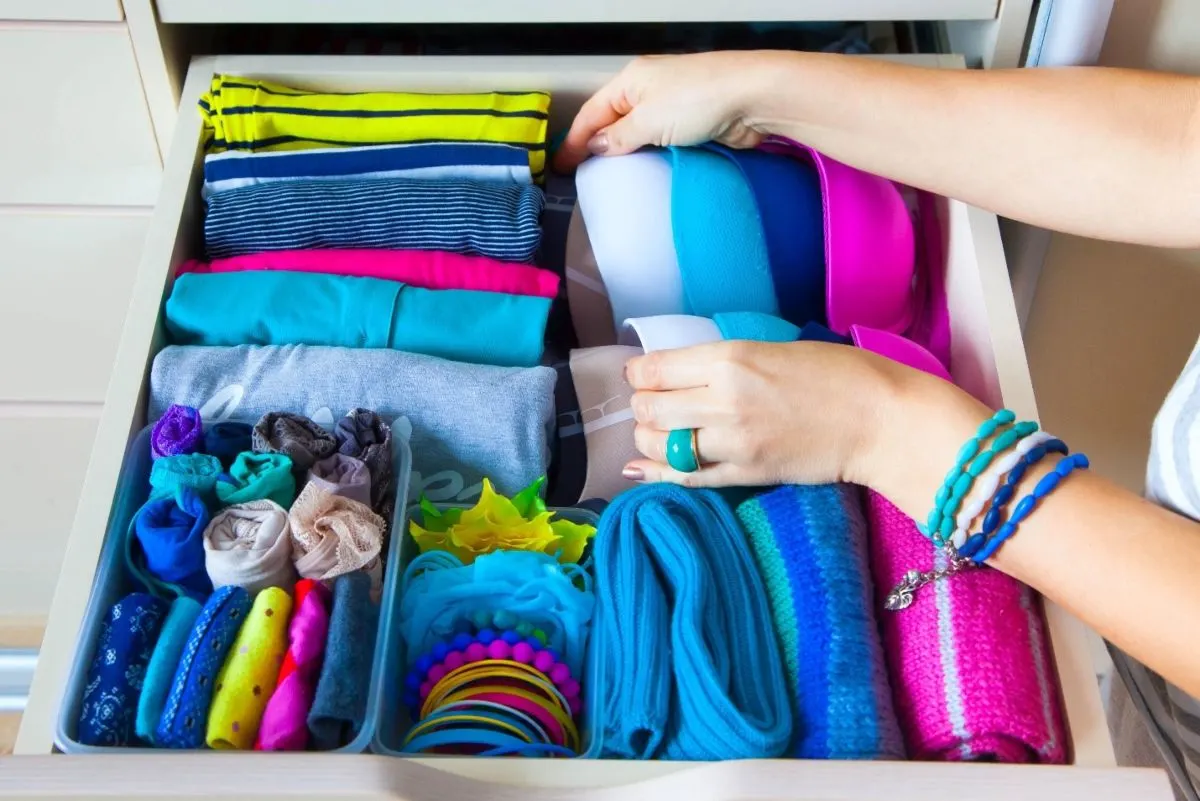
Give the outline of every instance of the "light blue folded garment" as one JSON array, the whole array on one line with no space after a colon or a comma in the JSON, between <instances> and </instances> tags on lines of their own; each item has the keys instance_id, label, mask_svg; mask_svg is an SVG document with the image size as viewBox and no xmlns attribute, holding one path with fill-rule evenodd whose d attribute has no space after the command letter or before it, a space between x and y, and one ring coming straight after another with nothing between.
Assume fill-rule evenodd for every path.
<instances>
[{"instance_id":1,"label":"light blue folded garment","mask_svg":"<svg viewBox=\"0 0 1200 801\"><path fill-rule=\"evenodd\" d=\"M233 150L206 156L204 164L204 196L246 186L283 181L393 178L432 180L461 179L523 184L532 184L528 150L503 143L479 142L464 143L435 142L272 152L252 152Z\"/></svg>"},{"instance_id":2,"label":"light blue folded garment","mask_svg":"<svg viewBox=\"0 0 1200 801\"><path fill-rule=\"evenodd\" d=\"M664 155L673 163L671 219L678 262L689 314L710 317L719 312L754 311L778 315L779 309L772 277L766 239L755 196L740 168L726 157L706 149L673 147Z\"/></svg>"},{"instance_id":3,"label":"light blue folded garment","mask_svg":"<svg viewBox=\"0 0 1200 801\"><path fill-rule=\"evenodd\" d=\"M789 322L773 315L756 312L726 312L713 315L713 320L720 331L724 340L744 340L774 342L793 342L800 338L801 329Z\"/></svg>"},{"instance_id":4,"label":"light blue folded garment","mask_svg":"<svg viewBox=\"0 0 1200 801\"><path fill-rule=\"evenodd\" d=\"M272 345L299 344L364 348L389 348L479 364L525 367L539 365L551 299L466 290L430 290L379 279L274 271L249 271L218 274L185 274L177 278L165 310L167 332L174 343L200 345Z\"/></svg>"}]
</instances>

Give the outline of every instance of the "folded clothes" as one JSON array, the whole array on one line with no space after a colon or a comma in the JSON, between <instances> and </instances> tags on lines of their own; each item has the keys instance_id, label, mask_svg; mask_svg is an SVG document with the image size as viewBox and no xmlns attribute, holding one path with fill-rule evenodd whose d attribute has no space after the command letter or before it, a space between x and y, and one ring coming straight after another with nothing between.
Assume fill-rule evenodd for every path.
<instances>
[{"instance_id":1,"label":"folded clothes","mask_svg":"<svg viewBox=\"0 0 1200 801\"><path fill-rule=\"evenodd\" d=\"M166 329L175 343L200 345L301 344L376 349L388 348L470 362L508 366L534 366L540 362L551 299L462 290L428 290L377 279L281 272L246 272L219 274L186 274L178 277L165 307Z\"/></svg>"},{"instance_id":2,"label":"folded clothes","mask_svg":"<svg viewBox=\"0 0 1200 801\"><path fill-rule=\"evenodd\" d=\"M271 500L258 500L232 506L215 515L204 532L205 566L214 587L239 586L254 594L271 587L290 588L297 579L292 562L291 532L287 510Z\"/></svg>"},{"instance_id":3,"label":"folded clothes","mask_svg":"<svg viewBox=\"0 0 1200 801\"><path fill-rule=\"evenodd\" d=\"M1062 764L1066 761L1068 744L1042 608L1034 591L1015 579L987 567L963 571L914 596L911 605L899 612L883 612L880 622L898 717L910 758L927 760ZM878 493L868 494L871 563L879 605L909 571L944 570L948 561L918 530L915 522Z\"/></svg>"},{"instance_id":4,"label":"folded clothes","mask_svg":"<svg viewBox=\"0 0 1200 801\"><path fill-rule=\"evenodd\" d=\"M289 458L294 472L302 476L318 461L332 455L337 449L337 441L328 431L305 416L287 412L270 412L263 415L255 425L252 435L252 446L255 452L281 454Z\"/></svg>"},{"instance_id":5,"label":"folded clothes","mask_svg":"<svg viewBox=\"0 0 1200 801\"><path fill-rule=\"evenodd\" d=\"M203 602L214 589L204 568L203 535L211 517L201 497L192 489L183 486L174 496L149 500L139 509L132 520L126 546L126 564L131 574L155 595L170 598L186 595Z\"/></svg>"},{"instance_id":6,"label":"folded clothes","mask_svg":"<svg viewBox=\"0 0 1200 801\"><path fill-rule=\"evenodd\" d=\"M339 576L333 586L333 596L324 658L307 722L313 745L320 750L332 750L349 744L360 733L365 721L372 663L378 628L379 606L371 600L371 579L361 571Z\"/></svg>"},{"instance_id":7,"label":"folded clothes","mask_svg":"<svg viewBox=\"0 0 1200 801\"><path fill-rule=\"evenodd\" d=\"M307 482L315 485L334 495L339 495L369 506L373 506L371 498L372 490L372 476L366 465L358 459L338 453L315 463L308 473Z\"/></svg>"},{"instance_id":8,"label":"folded clothes","mask_svg":"<svg viewBox=\"0 0 1200 801\"><path fill-rule=\"evenodd\" d=\"M324 656L329 625L330 592L321 582L303 578L295 586L294 612L289 626L287 650L278 673L276 689L268 701L259 727L256 750L279 751L304 751L308 742L307 715L312 704Z\"/></svg>"},{"instance_id":9,"label":"folded clothes","mask_svg":"<svg viewBox=\"0 0 1200 801\"><path fill-rule=\"evenodd\" d=\"M197 409L180 405L175 405L165 410L153 426L151 434L151 454L155 458L195 452L200 446L203 440L203 430L201 417Z\"/></svg>"},{"instance_id":10,"label":"folded clothes","mask_svg":"<svg viewBox=\"0 0 1200 801\"><path fill-rule=\"evenodd\" d=\"M136 731L139 738L148 743L154 743L155 733L174 679L176 669L195 623L202 609L202 604L186 596L177 598L171 603L147 666L142 691L137 704Z\"/></svg>"},{"instance_id":11,"label":"folded clothes","mask_svg":"<svg viewBox=\"0 0 1200 801\"><path fill-rule=\"evenodd\" d=\"M136 717L147 668L169 607L167 601L142 593L134 593L116 602L106 616L89 670L78 722L77 739L81 744L89 746L128 746L136 743Z\"/></svg>"},{"instance_id":12,"label":"folded clothes","mask_svg":"<svg viewBox=\"0 0 1200 801\"><path fill-rule=\"evenodd\" d=\"M225 469L229 469L240 453L251 450L251 442L252 426L246 423L232 422L219 422L206 427L203 450L206 454L216 457Z\"/></svg>"},{"instance_id":13,"label":"folded clothes","mask_svg":"<svg viewBox=\"0 0 1200 801\"><path fill-rule=\"evenodd\" d=\"M364 571L369 575L372 593L377 596L380 589L381 569L380 556L386 523L366 505L335 495L316 485L310 483L301 492L289 512L295 568L302 577L327 581L354 571Z\"/></svg>"},{"instance_id":14,"label":"folded clothes","mask_svg":"<svg viewBox=\"0 0 1200 801\"><path fill-rule=\"evenodd\" d=\"M181 655L164 708L156 729L154 741L159 747L187 749L204 747L209 711L219 672L252 605L252 597L240 587L228 586L216 590L207 601L197 618Z\"/></svg>"},{"instance_id":15,"label":"folded clothes","mask_svg":"<svg viewBox=\"0 0 1200 801\"><path fill-rule=\"evenodd\" d=\"M209 454L190 453L170 456L155 459L152 464L149 480L151 489L150 494L151 499L173 497L180 488L187 487L195 491L207 504L215 501L215 486L222 471L221 461Z\"/></svg>"},{"instance_id":16,"label":"folded clothes","mask_svg":"<svg viewBox=\"0 0 1200 801\"><path fill-rule=\"evenodd\" d=\"M207 720L206 744L213 749L251 750L256 742L260 723L268 701L275 689L279 668L287 648L287 631L293 605L292 599L288 592L278 587L269 587L258 594L241 628L216 679L216 686Z\"/></svg>"},{"instance_id":17,"label":"folded clothes","mask_svg":"<svg viewBox=\"0 0 1200 801\"><path fill-rule=\"evenodd\" d=\"M556 297L560 280L552 271L524 264L515 264L479 256L471 256L435 250L310 249L261 252L204 262L190 261L180 266L179 273L218 273L269 270L295 272L308 272L396 281L415 287L429 289L460 289L552 298Z\"/></svg>"},{"instance_id":18,"label":"folded clothes","mask_svg":"<svg viewBox=\"0 0 1200 801\"><path fill-rule=\"evenodd\" d=\"M783 486L739 504L736 513L747 534L768 594L773 619L786 664L796 726L789 756L804 759L904 759L904 746L894 709L876 615L867 557L867 530L859 489L845 483L808 486Z\"/></svg>"},{"instance_id":19,"label":"folded clothes","mask_svg":"<svg viewBox=\"0 0 1200 801\"><path fill-rule=\"evenodd\" d=\"M431 180L461 179L528 184L532 182L528 151L512 145L483 142L458 143L442 142L396 144L273 152L226 151L207 155L204 161L204 195L251 185L293 180L325 180L391 178Z\"/></svg>"},{"instance_id":20,"label":"folded clothes","mask_svg":"<svg viewBox=\"0 0 1200 801\"><path fill-rule=\"evenodd\" d=\"M206 251L209 260L263 251L344 248L376 248L400 250L437 250L525 263L532 262L541 241L540 219L545 195L537 186L469 181L426 181L397 178L391 179L328 181L295 181L250 186L213 195L208 199L204 227Z\"/></svg>"},{"instance_id":21,"label":"folded clothes","mask_svg":"<svg viewBox=\"0 0 1200 801\"><path fill-rule=\"evenodd\" d=\"M154 414L176 401L219 410L219 417L252 420L277 409L291 409L330 427L345 413L360 406L370 408L391 422L393 436L405 436L411 445L413 464L410 498L423 495L434 501L469 501L479 496L483 476L489 476L500 493L514 494L547 472L549 464L549 433L553 426L555 371L547 366L523 369L473 365L397 351L298 346L184 347L168 346L157 354L150 374L149 413Z\"/></svg>"},{"instance_id":22,"label":"folded clothes","mask_svg":"<svg viewBox=\"0 0 1200 801\"><path fill-rule=\"evenodd\" d=\"M334 431L339 453L362 461L368 469L371 483L371 498L365 502L386 519L390 519L394 499L393 484L393 460L392 433L389 425L373 411L363 408L355 408L338 421Z\"/></svg>"},{"instance_id":23,"label":"folded clothes","mask_svg":"<svg viewBox=\"0 0 1200 801\"><path fill-rule=\"evenodd\" d=\"M290 507L296 495L296 483L293 472L293 461L282 453L258 453L247 451L238 455L226 475L216 482L215 493L221 505L243 504L260 500L269 500L285 508Z\"/></svg>"},{"instance_id":24,"label":"folded clothes","mask_svg":"<svg viewBox=\"0 0 1200 801\"><path fill-rule=\"evenodd\" d=\"M544 171L550 94L543 92L510 92L451 94L388 92L328 93L308 91L231 75L218 75L198 104L205 122L205 140L208 151L241 150L255 151L298 150L334 146L405 143L427 141L505 143L528 151L529 166L536 177Z\"/></svg>"}]
</instances>

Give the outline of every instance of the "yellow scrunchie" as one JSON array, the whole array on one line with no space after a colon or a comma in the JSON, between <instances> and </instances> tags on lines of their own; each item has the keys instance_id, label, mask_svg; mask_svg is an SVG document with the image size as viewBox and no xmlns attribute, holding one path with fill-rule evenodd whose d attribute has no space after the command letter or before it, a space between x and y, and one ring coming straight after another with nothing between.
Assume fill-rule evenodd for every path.
<instances>
[{"instance_id":1,"label":"yellow scrunchie","mask_svg":"<svg viewBox=\"0 0 1200 801\"><path fill-rule=\"evenodd\" d=\"M280 666L288 645L287 633L293 602L289 593L277 587L271 587L259 593L237 636L217 679L216 689L207 722L206 743L210 748L249 750L253 748L266 705L275 688Z\"/></svg>"}]
</instances>

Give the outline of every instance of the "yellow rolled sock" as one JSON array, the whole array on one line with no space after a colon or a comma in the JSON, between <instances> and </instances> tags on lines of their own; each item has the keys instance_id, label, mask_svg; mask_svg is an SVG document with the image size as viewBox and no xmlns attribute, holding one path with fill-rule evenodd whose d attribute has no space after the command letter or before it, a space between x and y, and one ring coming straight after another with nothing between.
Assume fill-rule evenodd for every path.
<instances>
[{"instance_id":1,"label":"yellow rolled sock","mask_svg":"<svg viewBox=\"0 0 1200 801\"><path fill-rule=\"evenodd\" d=\"M275 688L280 666L288 646L287 633L293 602L289 593L275 586L259 592L219 674L207 724L206 743L210 748L252 750L265 708Z\"/></svg>"}]
</instances>

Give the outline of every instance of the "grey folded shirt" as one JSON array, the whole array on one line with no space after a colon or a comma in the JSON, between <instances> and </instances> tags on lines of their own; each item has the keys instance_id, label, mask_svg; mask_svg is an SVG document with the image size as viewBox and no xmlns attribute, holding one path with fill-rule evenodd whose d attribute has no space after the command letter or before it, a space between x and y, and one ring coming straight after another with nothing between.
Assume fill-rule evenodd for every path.
<instances>
[{"instance_id":1,"label":"grey folded shirt","mask_svg":"<svg viewBox=\"0 0 1200 801\"><path fill-rule=\"evenodd\" d=\"M363 349L292 345L219 347L167 346L156 356L152 368L148 417L156 420L173 402L198 407L205 424L229 420L253 422L267 412L285 410L304 415L329 429L350 410L359 407L373 409L391 425L394 436L407 437L414 457L409 499L414 502L422 493L434 502L472 501L480 494L482 478L489 477L500 493L513 494L547 472L554 415L555 372L551 367L515 368L468 364L386 349Z\"/></svg>"}]
</instances>

